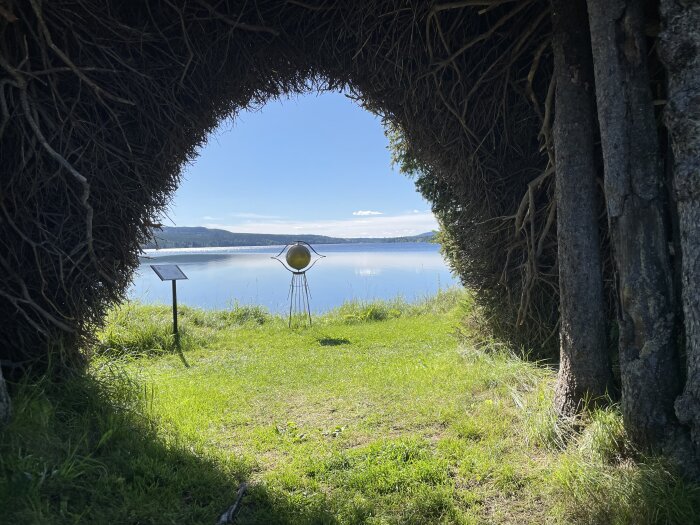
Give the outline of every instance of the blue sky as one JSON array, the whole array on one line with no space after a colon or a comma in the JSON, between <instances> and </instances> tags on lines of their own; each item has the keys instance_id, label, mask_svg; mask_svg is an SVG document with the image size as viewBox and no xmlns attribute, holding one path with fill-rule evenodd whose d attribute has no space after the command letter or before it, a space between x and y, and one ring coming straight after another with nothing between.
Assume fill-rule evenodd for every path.
<instances>
[{"instance_id":1,"label":"blue sky","mask_svg":"<svg viewBox=\"0 0 700 525\"><path fill-rule=\"evenodd\" d=\"M221 228L236 232L321 234L348 237L375 237L412 235L436 229L437 225L426 201L416 192L412 181L391 168L391 160L380 119L361 108L340 92L300 96L269 102L260 110L241 113L234 121L228 120L211 136L195 161L184 170L184 178L172 202L164 223L168 225Z\"/></svg>"}]
</instances>

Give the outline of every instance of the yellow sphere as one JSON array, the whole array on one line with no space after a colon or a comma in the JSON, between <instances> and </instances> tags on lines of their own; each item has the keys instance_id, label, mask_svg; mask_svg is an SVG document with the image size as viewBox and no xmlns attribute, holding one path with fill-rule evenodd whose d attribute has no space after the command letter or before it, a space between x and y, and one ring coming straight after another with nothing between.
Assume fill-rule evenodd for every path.
<instances>
[{"instance_id":1,"label":"yellow sphere","mask_svg":"<svg viewBox=\"0 0 700 525\"><path fill-rule=\"evenodd\" d=\"M306 267L311 262L311 254L308 248L301 244L295 244L289 248L286 254L286 260L288 265L292 268L299 271Z\"/></svg>"}]
</instances>

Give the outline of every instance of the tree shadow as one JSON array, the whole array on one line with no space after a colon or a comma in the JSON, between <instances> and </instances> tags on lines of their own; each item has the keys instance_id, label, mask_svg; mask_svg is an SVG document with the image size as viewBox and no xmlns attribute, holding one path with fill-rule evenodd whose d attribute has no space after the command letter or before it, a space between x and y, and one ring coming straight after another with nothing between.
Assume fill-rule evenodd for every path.
<instances>
[{"instance_id":1,"label":"tree shadow","mask_svg":"<svg viewBox=\"0 0 700 525\"><path fill-rule=\"evenodd\" d=\"M325 337L317 339L317 340L321 346L339 346L347 344L351 344L350 340L346 338L337 338Z\"/></svg>"},{"instance_id":2,"label":"tree shadow","mask_svg":"<svg viewBox=\"0 0 700 525\"><path fill-rule=\"evenodd\" d=\"M269 490L265 485L256 485L251 487L241 503L241 509L236 518L232 523L238 525L335 525L340 523L334 513L329 507L327 499L317 494L310 497L299 494L295 496L279 491Z\"/></svg>"},{"instance_id":3,"label":"tree shadow","mask_svg":"<svg viewBox=\"0 0 700 525\"><path fill-rule=\"evenodd\" d=\"M243 459L222 455L215 458L196 443L187 442L149 414L152 397L152 391L115 369L79 376L55 385L44 379L37 383L13 385L14 414L11 423L0 432L0 506L7 523L37 523L48 524L77 523L110 524L162 523L213 524L233 502L239 485L250 476L253 467ZM243 502L244 506L234 523L336 523L326 510L315 508L308 512L268 493L264 487L253 487Z\"/></svg>"}]
</instances>

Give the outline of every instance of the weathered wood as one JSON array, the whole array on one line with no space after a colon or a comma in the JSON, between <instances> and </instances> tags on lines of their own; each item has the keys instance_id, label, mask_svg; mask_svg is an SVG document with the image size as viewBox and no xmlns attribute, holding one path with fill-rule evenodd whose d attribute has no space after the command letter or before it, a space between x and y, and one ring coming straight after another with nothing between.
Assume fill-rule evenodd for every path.
<instances>
[{"instance_id":1,"label":"weathered wood","mask_svg":"<svg viewBox=\"0 0 700 525\"><path fill-rule=\"evenodd\" d=\"M606 310L604 302L597 213L597 196L594 142L596 136L592 62L585 0L552 0L554 74L556 83L554 139L556 171L556 190L561 329L560 366L555 397L556 407L562 415L574 415L581 407L582 401L587 398L595 399L605 395L610 384L611 374L606 342Z\"/></svg>"},{"instance_id":2,"label":"weathered wood","mask_svg":"<svg viewBox=\"0 0 700 525\"><path fill-rule=\"evenodd\" d=\"M594 66L598 116L605 170L604 185L612 251L615 265L622 403L622 409L628 434L640 448L662 450L670 434L675 435L679 425L674 413L673 403L680 390L679 360L674 333L674 301L668 237L664 220L664 172L661 160L647 65L647 51L644 32L644 0L588 0L588 5Z\"/></svg>"},{"instance_id":3,"label":"weathered wood","mask_svg":"<svg viewBox=\"0 0 700 525\"><path fill-rule=\"evenodd\" d=\"M661 0L662 31L659 48L661 58L667 70L668 88L665 122L670 134L673 157L673 193L678 212L682 258L682 297L686 345L687 377L684 391L675 404L676 413L681 422L690 426L692 439L696 448L696 454L700 456L700 2L687 0Z\"/></svg>"},{"instance_id":4,"label":"weathered wood","mask_svg":"<svg viewBox=\"0 0 700 525\"><path fill-rule=\"evenodd\" d=\"M244 482L240 486L237 492L236 498L233 504L223 513L222 513L217 522L217 525L229 525L233 523L241 507L240 506L241 501L247 490L248 484Z\"/></svg>"},{"instance_id":5,"label":"weathered wood","mask_svg":"<svg viewBox=\"0 0 700 525\"><path fill-rule=\"evenodd\" d=\"M0 429L8 421L11 414L11 403L2 371L2 367L0 367Z\"/></svg>"}]
</instances>

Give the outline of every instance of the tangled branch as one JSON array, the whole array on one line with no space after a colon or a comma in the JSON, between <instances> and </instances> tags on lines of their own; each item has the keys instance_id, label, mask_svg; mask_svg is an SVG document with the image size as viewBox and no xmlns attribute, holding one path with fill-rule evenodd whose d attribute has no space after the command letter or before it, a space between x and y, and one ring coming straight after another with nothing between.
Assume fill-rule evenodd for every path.
<instances>
[{"instance_id":1,"label":"tangled branch","mask_svg":"<svg viewBox=\"0 0 700 525\"><path fill-rule=\"evenodd\" d=\"M549 335L556 320L555 249L548 163L551 113L548 8L546 0L478 0L450 2L383 0L344 2L336 0L157 0L127 3L107 0L4 0L0 5L0 259L7 276L0 284L0 312L5 320L0 329L0 359L10 362L35 361L57 352L71 366L82 360L81 351L108 308L122 299L138 262L139 247L144 244L179 183L182 168L221 121L274 98L316 90L343 90L354 95L362 105L403 131L408 149L421 165L418 186L430 199L447 235L445 246L452 265L487 305L508 304L521 325L541 324Z\"/></svg>"}]
</instances>

